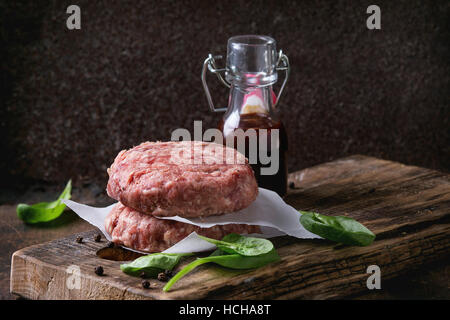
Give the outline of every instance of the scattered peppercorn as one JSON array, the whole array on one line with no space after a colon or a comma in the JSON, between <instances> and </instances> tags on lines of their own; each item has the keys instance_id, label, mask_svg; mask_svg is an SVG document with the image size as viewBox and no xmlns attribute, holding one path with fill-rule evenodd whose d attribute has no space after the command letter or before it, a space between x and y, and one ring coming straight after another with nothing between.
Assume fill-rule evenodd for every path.
<instances>
[{"instance_id":1,"label":"scattered peppercorn","mask_svg":"<svg viewBox=\"0 0 450 320\"><path fill-rule=\"evenodd\" d=\"M149 289L150 287L150 282L147 280L143 280L141 283L142 287L145 289Z\"/></svg>"},{"instance_id":2,"label":"scattered peppercorn","mask_svg":"<svg viewBox=\"0 0 450 320\"><path fill-rule=\"evenodd\" d=\"M167 281L168 279L167 275L163 272L162 272L158 274L158 280L163 281Z\"/></svg>"},{"instance_id":3,"label":"scattered peppercorn","mask_svg":"<svg viewBox=\"0 0 450 320\"><path fill-rule=\"evenodd\" d=\"M164 272L167 277L172 277L172 271L167 269L164 271Z\"/></svg>"},{"instance_id":4,"label":"scattered peppercorn","mask_svg":"<svg viewBox=\"0 0 450 320\"><path fill-rule=\"evenodd\" d=\"M294 189L295 187L295 183L294 182L290 182L289 184L289 188Z\"/></svg>"},{"instance_id":5,"label":"scattered peppercorn","mask_svg":"<svg viewBox=\"0 0 450 320\"><path fill-rule=\"evenodd\" d=\"M104 271L102 266L98 266L96 267L95 268L95 273L100 276L103 275Z\"/></svg>"},{"instance_id":6,"label":"scattered peppercorn","mask_svg":"<svg viewBox=\"0 0 450 320\"><path fill-rule=\"evenodd\" d=\"M371 188L368 192L370 195L370 193L374 193L376 191L375 188Z\"/></svg>"},{"instance_id":7,"label":"scattered peppercorn","mask_svg":"<svg viewBox=\"0 0 450 320\"><path fill-rule=\"evenodd\" d=\"M112 241L108 242L107 247L109 248L113 248L115 246L114 242L110 242Z\"/></svg>"},{"instance_id":8,"label":"scattered peppercorn","mask_svg":"<svg viewBox=\"0 0 450 320\"><path fill-rule=\"evenodd\" d=\"M79 237L76 238L76 242L78 243L82 243L83 242L83 238L79 236Z\"/></svg>"},{"instance_id":9,"label":"scattered peppercorn","mask_svg":"<svg viewBox=\"0 0 450 320\"><path fill-rule=\"evenodd\" d=\"M101 240L101 236L102 235L98 234L94 237L94 241L96 242L100 242Z\"/></svg>"},{"instance_id":10,"label":"scattered peppercorn","mask_svg":"<svg viewBox=\"0 0 450 320\"><path fill-rule=\"evenodd\" d=\"M145 272L141 272L139 276L142 278L146 278L146 273Z\"/></svg>"}]
</instances>

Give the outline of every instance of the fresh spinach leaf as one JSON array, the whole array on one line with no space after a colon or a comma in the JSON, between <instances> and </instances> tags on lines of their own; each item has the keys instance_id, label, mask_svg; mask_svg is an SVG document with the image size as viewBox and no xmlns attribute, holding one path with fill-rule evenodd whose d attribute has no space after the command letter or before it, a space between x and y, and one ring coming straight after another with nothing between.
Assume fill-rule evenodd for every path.
<instances>
[{"instance_id":1,"label":"fresh spinach leaf","mask_svg":"<svg viewBox=\"0 0 450 320\"><path fill-rule=\"evenodd\" d=\"M326 239L341 243L350 245L365 246L369 245L375 240L375 234L363 225L355 220L354 219L342 216L327 216L312 212L299 211L302 215L300 219L301 224L309 231Z\"/></svg>"},{"instance_id":2,"label":"fresh spinach leaf","mask_svg":"<svg viewBox=\"0 0 450 320\"><path fill-rule=\"evenodd\" d=\"M233 269L252 269L261 267L269 263L277 261L280 259L275 249L272 249L270 252L256 256L244 256L237 254L226 254L220 255L221 258L215 258L219 256L218 254L210 257L211 261L221 266Z\"/></svg>"},{"instance_id":3,"label":"fresh spinach leaf","mask_svg":"<svg viewBox=\"0 0 450 320\"><path fill-rule=\"evenodd\" d=\"M211 243L215 245L220 249L230 254L239 254L245 256L256 256L268 253L274 248L273 244L269 240L260 238L248 237L240 235L235 233L232 233L225 236L222 240L218 240L212 239L199 235L200 238Z\"/></svg>"},{"instance_id":4,"label":"fresh spinach leaf","mask_svg":"<svg viewBox=\"0 0 450 320\"><path fill-rule=\"evenodd\" d=\"M251 269L258 268L273 262L280 260L280 258L275 249L273 249L267 253L255 256L245 256L238 254L226 254L228 253L219 249L212 253L209 257L202 258L198 258L186 266L181 270L164 286L163 290L166 292L180 279L195 268L206 263L215 263L221 266L234 269Z\"/></svg>"},{"instance_id":5,"label":"fresh spinach leaf","mask_svg":"<svg viewBox=\"0 0 450 320\"><path fill-rule=\"evenodd\" d=\"M123 272L135 276L140 276L143 271L147 277L155 277L161 272L165 270L172 270L179 262L182 257L192 255L191 253L176 254L166 253L155 253L151 254L137 258L133 262L126 264L121 264L120 267Z\"/></svg>"},{"instance_id":6,"label":"fresh spinach leaf","mask_svg":"<svg viewBox=\"0 0 450 320\"><path fill-rule=\"evenodd\" d=\"M71 180L69 180L64 190L58 198L58 199L52 202L43 202L32 205L23 204L19 204L16 209L17 214L20 219L27 223L32 223L47 222L55 219L61 215L67 205L61 202L62 199L66 200L71 198L71 191L72 187Z\"/></svg>"}]
</instances>

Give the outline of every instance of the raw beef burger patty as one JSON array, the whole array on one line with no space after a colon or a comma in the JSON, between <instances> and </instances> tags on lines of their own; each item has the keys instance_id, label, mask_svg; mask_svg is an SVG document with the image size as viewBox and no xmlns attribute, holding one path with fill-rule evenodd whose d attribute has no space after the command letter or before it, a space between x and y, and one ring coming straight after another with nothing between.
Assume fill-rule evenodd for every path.
<instances>
[{"instance_id":1,"label":"raw beef burger patty","mask_svg":"<svg viewBox=\"0 0 450 320\"><path fill-rule=\"evenodd\" d=\"M193 225L180 222L156 218L150 215L141 213L120 203L117 203L107 217L105 223L106 230L111 236L113 242L117 243L136 250L151 252L160 252L170 247L184 238L194 231L201 235L219 240L229 233L248 234L261 232L259 226L233 224L223 225L218 225L208 228L202 228Z\"/></svg>"},{"instance_id":2,"label":"raw beef burger patty","mask_svg":"<svg viewBox=\"0 0 450 320\"><path fill-rule=\"evenodd\" d=\"M131 149L120 151L114 162L108 170L109 178L107 190L109 196L138 211L156 216L167 216L194 217L216 215L238 211L248 206L256 199L258 188L253 171L245 157L234 149L212 143L187 141L179 142L145 142ZM214 148L222 152L211 152Z\"/></svg>"}]
</instances>

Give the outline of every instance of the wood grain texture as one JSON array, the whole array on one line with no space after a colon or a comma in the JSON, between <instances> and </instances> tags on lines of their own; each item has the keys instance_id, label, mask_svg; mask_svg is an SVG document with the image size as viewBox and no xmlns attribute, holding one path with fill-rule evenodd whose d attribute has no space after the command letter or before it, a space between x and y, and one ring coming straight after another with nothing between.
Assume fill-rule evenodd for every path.
<instances>
[{"instance_id":1,"label":"wood grain texture","mask_svg":"<svg viewBox=\"0 0 450 320\"><path fill-rule=\"evenodd\" d=\"M363 156L353 156L290 174L290 181L296 184L285 200L298 209L312 210L331 215L347 215L363 223L376 233L378 239L369 247L353 247L336 244L325 240L304 240L287 237L279 237L274 240L282 261L251 271L236 271L213 265L204 265L179 281L169 293L162 292L163 282L151 279L152 289L141 289L141 279L125 275L119 269L120 261L113 261L100 258L95 253L106 244L93 241L95 230L82 233L84 243L76 243L77 234L67 238L33 246L15 252L12 259L11 278L11 291L22 296L33 299L291 299L306 298L310 299L337 298L367 290L366 283L368 276L366 270L369 265L376 264L381 268L382 281L395 277L426 263L446 257L450 252L450 175L431 170ZM68 289L66 282L70 275L66 271L69 265L77 265L81 272L81 289ZM105 276L95 276L94 267L101 264L105 270ZM184 261L177 269L189 262L192 258Z\"/></svg>"}]
</instances>

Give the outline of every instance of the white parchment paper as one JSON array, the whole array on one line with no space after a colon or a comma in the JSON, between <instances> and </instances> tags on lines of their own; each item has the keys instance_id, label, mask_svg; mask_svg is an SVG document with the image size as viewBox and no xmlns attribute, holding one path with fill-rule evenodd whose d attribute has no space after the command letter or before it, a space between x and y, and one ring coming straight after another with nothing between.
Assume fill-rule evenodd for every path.
<instances>
[{"instance_id":1,"label":"white parchment paper","mask_svg":"<svg viewBox=\"0 0 450 320\"><path fill-rule=\"evenodd\" d=\"M285 203L281 197L276 193L266 189L259 188L259 193L255 201L248 207L244 209L233 213L217 216L202 218L165 217L160 219L173 220L206 228L216 225L235 224L245 224L261 226L262 234L251 235L267 238L283 235L288 235L305 239L320 238L320 237L308 231L301 225L299 220L301 215L297 210ZM83 219L100 229L107 239L111 241L111 236L106 232L104 224L105 219L115 204L109 206L104 208L98 208L80 204L70 200L61 200ZM199 238L194 231L188 236L163 252L173 253L198 252L212 250L215 246Z\"/></svg>"}]
</instances>

